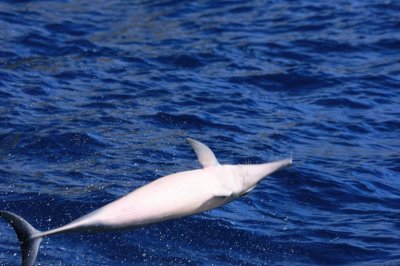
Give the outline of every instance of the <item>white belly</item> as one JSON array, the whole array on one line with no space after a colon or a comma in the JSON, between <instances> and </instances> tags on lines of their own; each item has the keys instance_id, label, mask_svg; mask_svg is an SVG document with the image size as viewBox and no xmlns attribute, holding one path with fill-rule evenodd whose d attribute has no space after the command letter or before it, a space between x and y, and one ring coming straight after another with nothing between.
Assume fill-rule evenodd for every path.
<instances>
[{"instance_id":1,"label":"white belly","mask_svg":"<svg viewBox=\"0 0 400 266\"><path fill-rule=\"evenodd\" d=\"M182 172L163 177L152 182L103 207L88 215L93 222L101 225L118 229L140 226L165 220L193 214L222 205L223 201L214 200L214 190L217 178L212 172L202 169L190 171Z\"/></svg>"}]
</instances>

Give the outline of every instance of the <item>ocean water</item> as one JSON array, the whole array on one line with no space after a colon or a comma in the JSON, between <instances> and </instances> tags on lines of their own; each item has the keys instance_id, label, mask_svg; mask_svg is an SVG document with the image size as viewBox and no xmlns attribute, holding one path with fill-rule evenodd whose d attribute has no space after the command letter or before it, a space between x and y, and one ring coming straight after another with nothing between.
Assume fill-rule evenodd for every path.
<instances>
[{"instance_id":1,"label":"ocean water","mask_svg":"<svg viewBox=\"0 0 400 266\"><path fill-rule=\"evenodd\" d=\"M17 213L41 230L58 227L111 201L146 183L164 175L200 167L185 138L190 137L208 144L221 163L257 163L293 156L294 164L264 180L248 195L218 209L186 218L162 223L134 231L91 235L67 234L46 238L42 243L37 261L39 265L377 265L400 265L400 1L386 1L193 1L38 1L0 1L0 209ZM0 220L0 265L18 265L21 259L18 241L12 228Z\"/></svg>"}]
</instances>

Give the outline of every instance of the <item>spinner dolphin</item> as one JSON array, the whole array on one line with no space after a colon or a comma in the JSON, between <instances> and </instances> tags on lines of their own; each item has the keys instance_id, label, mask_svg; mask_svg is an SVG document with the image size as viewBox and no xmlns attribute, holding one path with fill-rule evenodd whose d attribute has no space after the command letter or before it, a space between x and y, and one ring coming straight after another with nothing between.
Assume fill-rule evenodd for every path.
<instances>
[{"instance_id":1,"label":"spinner dolphin","mask_svg":"<svg viewBox=\"0 0 400 266\"><path fill-rule=\"evenodd\" d=\"M21 244L22 260L22 266L29 266L34 265L41 240L45 237L57 234L71 232L91 233L96 232L107 232L123 230L131 230L163 221L195 214L221 206L251 191L260 180L272 173L292 163L292 158L262 164L220 165L214 154L207 146L200 142L189 138L188 141L196 153L202 168L188 171L180 172L165 176L147 184L108 204L65 225L48 231L40 231L36 229L20 216L8 211L0 211L0 216L7 220L14 229Z\"/></svg>"}]
</instances>

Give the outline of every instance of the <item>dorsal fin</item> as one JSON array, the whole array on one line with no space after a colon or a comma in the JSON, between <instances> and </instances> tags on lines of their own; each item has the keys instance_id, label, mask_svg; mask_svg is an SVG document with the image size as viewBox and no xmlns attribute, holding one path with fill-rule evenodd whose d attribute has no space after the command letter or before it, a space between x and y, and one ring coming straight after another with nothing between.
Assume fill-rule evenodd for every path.
<instances>
[{"instance_id":1,"label":"dorsal fin","mask_svg":"<svg viewBox=\"0 0 400 266\"><path fill-rule=\"evenodd\" d=\"M218 166L219 164L213 152L204 144L200 142L193 139L188 138L187 140L194 150L202 167L207 167Z\"/></svg>"}]
</instances>

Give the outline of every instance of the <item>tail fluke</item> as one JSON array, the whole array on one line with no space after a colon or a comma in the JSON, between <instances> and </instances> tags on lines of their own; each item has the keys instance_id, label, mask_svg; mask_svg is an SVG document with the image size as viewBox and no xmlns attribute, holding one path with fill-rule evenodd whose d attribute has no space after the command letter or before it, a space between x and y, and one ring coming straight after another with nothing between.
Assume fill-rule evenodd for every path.
<instances>
[{"instance_id":1,"label":"tail fluke","mask_svg":"<svg viewBox=\"0 0 400 266\"><path fill-rule=\"evenodd\" d=\"M14 229L21 244L22 260L22 266L30 266L34 265L38 251L40 243L42 239L39 235L38 237L35 236L41 233L33 227L25 220L21 217L13 213L6 211L0 211L0 216L7 220Z\"/></svg>"}]
</instances>

